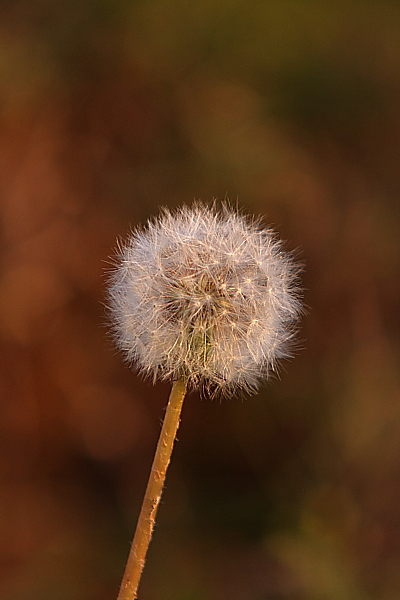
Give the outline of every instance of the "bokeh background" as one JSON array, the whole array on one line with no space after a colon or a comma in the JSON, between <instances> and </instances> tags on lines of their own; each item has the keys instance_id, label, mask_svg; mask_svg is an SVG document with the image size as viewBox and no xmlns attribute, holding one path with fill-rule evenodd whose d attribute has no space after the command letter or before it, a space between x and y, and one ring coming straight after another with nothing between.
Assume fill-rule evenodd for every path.
<instances>
[{"instance_id":1,"label":"bokeh background","mask_svg":"<svg viewBox=\"0 0 400 600\"><path fill-rule=\"evenodd\" d=\"M251 398L216 401L188 397L139 597L145 600L391 600L400 599L400 399L399 388L400 4L394 0L327 1L267 0L4 0L0 7L0 195L1 229L0 330L1 339L0 414L0 597L4 600L114 600L118 592L170 387L143 382L124 365L108 337L104 304L106 275L116 238L157 212L159 207L227 197L249 212L264 215L306 265L303 279L308 315L303 319L296 359L282 365L280 376Z\"/></svg>"}]
</instances>

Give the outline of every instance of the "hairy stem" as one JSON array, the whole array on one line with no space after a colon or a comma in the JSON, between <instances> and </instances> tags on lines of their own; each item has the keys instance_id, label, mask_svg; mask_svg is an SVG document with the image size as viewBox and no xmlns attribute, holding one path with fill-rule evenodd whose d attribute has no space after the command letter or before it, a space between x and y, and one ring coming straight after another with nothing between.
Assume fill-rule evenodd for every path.
<instances>
[{"instance_id":1,"label":"hairy stem","mask_svg":"<svg viewBox=\"0 0 400 600\"><path fill-rule=\"evenodd\" d=\"M173 383L162 428L152 466L135 533L120 590L117 600L133 600L137 598L137 591L144 566L147 552L155 523L155 519L163 488L167 469L169 464L177 430L179 426L181 410L186 391L187 380L183 377Z\"/></svg>"}]
</instances>

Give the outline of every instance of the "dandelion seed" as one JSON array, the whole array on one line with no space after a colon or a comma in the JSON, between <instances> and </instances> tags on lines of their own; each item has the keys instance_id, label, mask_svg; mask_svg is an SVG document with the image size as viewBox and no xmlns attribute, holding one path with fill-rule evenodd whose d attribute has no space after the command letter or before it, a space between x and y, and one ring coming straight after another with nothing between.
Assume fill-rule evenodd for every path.
<instances>
[{"instance_id":1,"label":"dandelion seed","mask_svg":"<svg viewBox=\"0 0 400 600\"><path fill-rule=\"evenodd\" d=\"M119 264L113 274L108 296L116 342L131 363L135 363L142 373L164 380L176 380L185 375L190 386L228 394L241 389L247 392L254 392L260 381L276 369L278 359L288 356L296 322L301 311L297 282L298 268L290 256L282 250L282 244L271 230L262 228L259 223L225 206L220 210L198 204L171 212L167 210L141 230L136 230L121 249ZM206 349L201 348L201 324L207 326ZM257 329L251 325L255 320L258 324Z\"/></svg>"}]
</instances>

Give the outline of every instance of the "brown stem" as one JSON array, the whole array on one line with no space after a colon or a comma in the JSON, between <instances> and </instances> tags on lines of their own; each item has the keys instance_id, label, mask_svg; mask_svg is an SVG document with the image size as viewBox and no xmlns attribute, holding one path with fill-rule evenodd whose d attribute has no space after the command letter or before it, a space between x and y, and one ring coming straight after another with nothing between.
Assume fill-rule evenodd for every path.
<instances>
[{"instance_id":1,"label":"brown stem","mask_svg":"<svg viewBox=\"0 0 400 600\"><path fill-rule=\"evenodd\" d=\"M173 383L166 412L144 498L135 533L120 590L117 600L133 600L137 598L137 591L144 566L147 552L155 522L156 515L162 492L167 469L169 464L177 430L179 426L181 410L186 391L187 378L181 378Z\"/></svg>"}]
</instances>

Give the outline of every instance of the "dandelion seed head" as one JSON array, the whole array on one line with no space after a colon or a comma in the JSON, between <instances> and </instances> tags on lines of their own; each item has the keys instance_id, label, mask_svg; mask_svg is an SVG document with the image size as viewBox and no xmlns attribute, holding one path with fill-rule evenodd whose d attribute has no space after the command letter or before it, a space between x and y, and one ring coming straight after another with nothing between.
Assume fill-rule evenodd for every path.
<instances>
[{"instance_id":1,"label":"dandelion seed head","mask_svg":"<svg viewBox=\"0 0 400 600\"><path fill-rule=\"evenodd\" d=\"M271 230L225 205L219 210L196 202L192 207L183 206L175 211L164 210L159 217L148 222L145 228L134 231L119 251L116 267L111 274L108 297L114 335L117 345L124 353L129 363L136 364L141 372L156 379L173 380L185 376L193 387L201 387L211 391L232 393L239 389L249 392L255 391L261 381L277 368L277 361L289 355L297 321L301 313L298 283L298 268L290 255L282 250L282 243Z\"/></svg>"}]
</instances>

